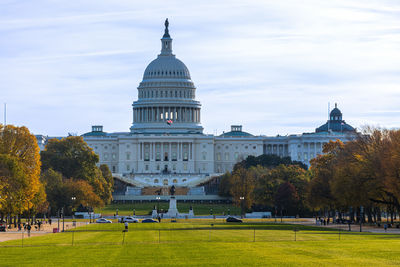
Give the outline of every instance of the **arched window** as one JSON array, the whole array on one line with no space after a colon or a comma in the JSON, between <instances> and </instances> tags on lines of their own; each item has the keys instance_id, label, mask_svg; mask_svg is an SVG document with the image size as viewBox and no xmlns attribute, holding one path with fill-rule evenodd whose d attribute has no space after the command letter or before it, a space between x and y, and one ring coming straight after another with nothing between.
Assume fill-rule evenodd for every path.
<instances>
[{"instance_id":1,"label":"arched window","mask_svg":"<svg viewBox=\"0 0 400 267\"><path fill-rule=\"evenodd\" d=\"M154 179L154 183L156 184L160 182L159 181L158 179Z\"/></svg>"},{"instance_id":2,"label":"arched window","mask_svg":"<svg viewBox=\"0 0 400 267\"><path fill-rule=\"evenodd\" d=\"M177 179L173 179L173 183L176 184L178 182Z\"/></svg>"}]
</instances>

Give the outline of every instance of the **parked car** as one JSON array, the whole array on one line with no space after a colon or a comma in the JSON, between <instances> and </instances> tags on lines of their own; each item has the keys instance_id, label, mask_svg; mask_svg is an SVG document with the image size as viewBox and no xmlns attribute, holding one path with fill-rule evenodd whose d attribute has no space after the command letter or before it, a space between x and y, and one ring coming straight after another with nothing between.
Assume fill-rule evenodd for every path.
<instances>
[{"instance_id":1,"label":"parked car","mask_svg":"<svg viewBox=\"0 0 400 267\"><path fill-rule=\"evenodd\" d=\"M146 219L142 220L142 223L158 223L158 221L151 219Z\"/></svg>"},{"instance_id":2,"label":"parked car","mask_svg":"<svg viewBox=\"0 0 400 267\"><path fill-rule=\"evenodd\" d=\"M124 223L126 222L131 223L139 223L139 220L137 218L131 217L123 217L119 219L119 222Z\"/></svg>"},{"instance_id":3,"label":"parked car","mask_svg":"<svg viewBox=\"0 0 400 267\"><path fill-rule=\"evenodd\" d=\"M104 218L100 218L96 220L96 223L111 223L113 222Z\"/></svg>"},{"instance_id":4,"label":"parked car","mask_svg":"<svg viewBox=\"0 0 400 267\"><path fill-rule=\"evenodd\" d=\"M0 232L6 232L7 225L5 221L0 221Z\"/></svg>"},{"instance_id":5,"label":"parked car","mask_svg":"<svg viewBox=\"0 0 400 267\"><path fill-rule=\"evenodd\" d=\"M243 221L240 219L233 217L228 217L226 220L226 222L238 222L242 223Z\"/></svg>"}]
</instances>

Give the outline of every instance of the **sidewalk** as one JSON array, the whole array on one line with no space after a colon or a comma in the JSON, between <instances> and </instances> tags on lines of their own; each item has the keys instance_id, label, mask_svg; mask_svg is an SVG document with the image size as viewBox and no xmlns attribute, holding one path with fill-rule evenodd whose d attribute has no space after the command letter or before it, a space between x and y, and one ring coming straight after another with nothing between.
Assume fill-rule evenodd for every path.
<instances>
[{"instance_id":1,"label":"sidewalk","mask_svg":"<svg viewBox=\"0 0 400 267\"><path fill-rule=\"evenodd\" d=\"M28 234L26 230L22 229L21 231L18 231L18 228L14 228L9 229L8 228L6 232L0 232L0 242L17 239L21 239L22 234L24 234L24 238L28 238ZM40 231L36 229L34 225L32 227L30 237L39 236L51 233L53 233L53 228L57 228L58 224L57 220L53 220L52 224L42 224L41 227ZM72 222L65 222L64 225L64 230L68 230L74 228L75 228ZM75 227L81 226L86 224L86 222L77 222ZM60 231L62 231L62 222L60 219Z\"/></svg>"}]
</instances>

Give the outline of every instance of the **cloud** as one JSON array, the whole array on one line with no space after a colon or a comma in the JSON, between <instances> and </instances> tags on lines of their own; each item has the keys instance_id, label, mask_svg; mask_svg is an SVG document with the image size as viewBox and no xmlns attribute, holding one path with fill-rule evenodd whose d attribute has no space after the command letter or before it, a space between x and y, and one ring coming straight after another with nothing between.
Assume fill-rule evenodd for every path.
<instances>
[{"instance_id":1,"label":"cloud","mask_svg":"<svg viewBox=\"0 0 400 267\"><path fill-rule=\"evenodd\" d=\"M227 131L231 124L243 124L246 131L256 134L276 135L310 132L327 120L327 102L338 102L347 122L357 127L368 123L394 127L400 123L396 118L400 94L399 88L400 36L399 20L400 4L396 1L371 1L351 0L321 1L316 0L298 1L201 1L188 4L184 1L152 1L148 2L122 0L112 1L71 1L56 5L51 1L4 1L0 14L0 80L1 102L8 102L8 122L20 125L26 125L37 134L64 135L68 132L85 133L92 124L103 124L107 131L128 131L131 124L131 104L137 97L137 88L147 64L159 53L164 18L169 17L174 52L188 67L197 88L196 96L202 103L202 123L207 133Z\"/></svg>"}]
</instances>

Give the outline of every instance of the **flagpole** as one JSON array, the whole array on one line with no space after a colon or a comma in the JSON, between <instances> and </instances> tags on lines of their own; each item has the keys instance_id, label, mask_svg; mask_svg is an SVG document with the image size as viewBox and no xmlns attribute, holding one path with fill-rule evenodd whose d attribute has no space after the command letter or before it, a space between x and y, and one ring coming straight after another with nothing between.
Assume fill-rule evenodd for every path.
<instances>
[{"instance_id":1,"label":"flagpole","mask_svg":"<svg viewBox=\"0 0 400 267\"><path fill-rule=\"evenodd\" d=\"M328 102L328 129L327 129L329 133L330 127L330 113L329 115L330 111L330 102Z\"/></svg>"},{"instance_id":2,"label":"flagpole","mask_svg":"<svg viewBox=\"0 0 400 267\"><path fill-rule=\"evenodd\" d=\"M6 109L7 105L8 104L4 103L4 125L5 127L7 123L6 119L7 117L6 118L7 115L6 114L7 110Z\"/></svg>"}]
</instances>

